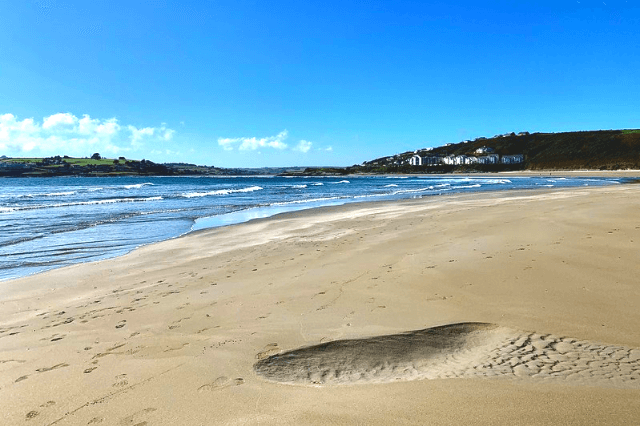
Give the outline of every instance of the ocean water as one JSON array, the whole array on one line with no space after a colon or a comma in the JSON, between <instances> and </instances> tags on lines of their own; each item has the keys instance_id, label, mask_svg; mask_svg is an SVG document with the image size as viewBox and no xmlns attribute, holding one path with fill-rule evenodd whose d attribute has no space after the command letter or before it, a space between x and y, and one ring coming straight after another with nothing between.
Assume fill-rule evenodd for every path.
<instances>
[{"instance_id":1,"label":"ocean water","mask_svg":"<svg viewBox=\"0 0 640 426\"><path fill-rule=\"evenodd\" d=\"M623 179L603 178L507 177L418 176L402 177L387 176L339 177L298 177L292 178L265 176L261 177L114 177L8 178L0 179L0 281L77 263L98 260L122 255L139 246L176 237L194 230L237 223L282 212L355 202L435 196L448 193L524 189L547 187L597 186L622 183Z\"/></svg>"}]
</instances>

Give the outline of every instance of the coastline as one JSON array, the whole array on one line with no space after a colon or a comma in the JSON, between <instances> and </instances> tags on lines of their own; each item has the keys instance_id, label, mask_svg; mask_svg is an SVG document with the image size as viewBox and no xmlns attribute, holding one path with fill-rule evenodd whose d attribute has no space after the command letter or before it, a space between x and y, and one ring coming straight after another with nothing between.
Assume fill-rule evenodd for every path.
<instances>
[{"instance_id":1,"label":"coastline","mask_svg":"<svg viewBox=\"0 0 640 426\"><path fill-rule=\"evenodd\" d=\"M581 169L574 170L552 169L543 169L539 170L524 170L514 171L492 172L464 173L452 172L454 173L432 174L388 174L388 176L454 176L458 177L462 176L467 177L495 177L508 176L519 177L540 176L544 177L548 176L569 177L577 177L581 176L588 177L640 177L640 170L633 169L623 170L603 170ZM365 176L368 174L358 174ZM374 176L379 174L370 174Z\"/></svg>"},{"instance_id":2,"label":"coastline","mask_svg":"<svg viewBox=\"0 0 640 426\"><path fill-rule=\"evenodd\" d=\"M438 175L381 175L377 176L349 175L348 179L365 182L370 178L385 179L410 179L402 182L415 182L407 188L397 183L384 186L386 193L380 193L370 187L358 195L334 193L327 195L320 194L310 200L302 198L283 202L273 202L268 195L256 200L254 206L226 213L217 212L189 218L183 223L179 213L174 214L172 229L147 227L142 220L140 229L131 229L126 222L106 232L112 235L111 242L104 240L102 247L93 247L91 241L102 238L98 235L70 235L68 231L87 233L87 225L109 223L113 220L93 211L89 216L64 217L58 218L51 210L52 217L44 224L33 216L26 220L10 222L4 226L19 228L19 232L1 243L11 243L0 250L0 257L7 256L0 272L0 282L35 274L76 263L88 262L118 257L147 244L175 238L196 230L241 223L256 218L268 217L281 212L310 209L328 205L398 199L419 196L439 196L444 194L437 189L443 185L434 185L428 188L416 187L416 182L443 179L451 182L470 180L475 181L467 186L446 188L444 192L451 190L455 191L482 186L482 191L495 189L486 187L496 183L517 186L523 185L532 188L539 186L560 186L586 185L588 181L581 183L573 179L582 179L587 174L569 175L558 175L508 173L504 174L460 174ZM78 199L76 185L68 188L63 185L46 193L34 196L60 196L69 195L69 200L62 199L51 207L59 207L135 201L135 198L103 199L98 195L90 199ZM137 195L140 201L146 201L142 209L173 212L186 211L194 207L172 201L173 195L151 190L146 193ZM621 183L632 183L629 173L613 175L601 172L593 175L593 179L616 179ZM0 211L29 210L29 206L23 206L10 203L4 207L0 207ZM39 245L29 244L42 225L46 228ZM48 224L75 222L80 223L76 229L68 227L52 228ZM141 188L150 184L135 179L122 188ZM189 200L192 195L202 196L210 195L195 188L178 196L186 195ZM292 184L291 188L306 187L307 180L298 178L299 186ZM127 208L122 208L111 214L128 216ZM51 200L41 198L39 208L47 207ZM201 204L201 208L215 210L215 204ZM34 195L26 193L17 198L29 199ZM32 222L34 226L22 229L22 224ZM536 182L555 178L546 185ZM54 251L42 249L50 246L57 247ZM109 188L110 182L100 182ZM6 248L17 242L17 246ZM322 184L312 183L314 187ZM501 182L492 182L497 178ZM268 187L265 193L271 193ZM97 189L102 189L99 183ZM511 190L518 188L505 188Z\"/></svg>"},{"instance_id":3,"label":"coastline","mask_svg":"<svg viewBox=\"0 0 640 426\"><path fill-rule=\"evenodd\" d=\"M481 321L505 327L633 348L640 347L637 278L640 266L636 248L640 241L640 225L634 218L640 203L640 191L634 184L594 188L578 188L448 195L411 200L358 203L287 213L220 228L207 229L143 247L121 257L59 269L1 283L0 390L9 424L21 424L33 418L40 424L137 423L161 424L296 423L420 423L428 419L434 424L469 422L484 424L631 423L640 413L637 404L640 388L623 389L609 383L548 383L530 378L420 380L381 384L365 383L349 386L289 386L262 380L252 369L256 360L290 349L336 340L390 334L460 322Z\"/></svg>"}]
</instances>

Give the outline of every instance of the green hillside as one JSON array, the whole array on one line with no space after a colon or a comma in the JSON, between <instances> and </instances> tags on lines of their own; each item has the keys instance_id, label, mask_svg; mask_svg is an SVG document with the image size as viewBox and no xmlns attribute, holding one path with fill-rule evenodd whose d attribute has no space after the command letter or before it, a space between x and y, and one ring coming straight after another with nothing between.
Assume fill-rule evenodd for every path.
<instances>
[{"instance_id":1,"label":"green hillside","mask_svg":"<svg viewBox=\"0 0 640 426\"><path fill-rule=\"evenodd\" d=\"M625 130L588 131L557 133L528 133L500 135L489 138L483 138L451 144L430 149L422 149L367 161L360 165L350 168L352 172L440 172L463 171L538 170L577 170L581 169L604 170L640 169L640 130ZM475 151L482 147L489 147L499 156L520 154L524 155L524 161L519 164L508 164L486 165L481 164L452 166L447 165L433 166L410 166L407 161L415 154L422 156L474 155Z\"/></svg>"}]
</instances>

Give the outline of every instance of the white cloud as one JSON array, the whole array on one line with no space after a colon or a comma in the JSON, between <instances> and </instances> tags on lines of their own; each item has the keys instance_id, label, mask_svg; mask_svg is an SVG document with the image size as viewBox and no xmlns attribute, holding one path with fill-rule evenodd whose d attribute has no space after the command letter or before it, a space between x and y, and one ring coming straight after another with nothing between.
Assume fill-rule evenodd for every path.
<instances>
[{"instance_id":1,"label":"white cloud","mask_svg":"<svg viewBox=\"0 0 640 426\"><path fill-rule=\"evenodd\" d=\"M249 138L248 137L234 138L218 138L218 144L224 148L222 149L230 151L234 149L234 146L239 145L238 150L249 150L254 151L260 148L268 147L281 150L287 148L288 145L284 142L288 136L288 132L286 129L277 135L268 137L260 138L253 137Z\"/></svg>"},{"instance_id":2,"label":"white cloud","mask_svg":"<svg viewBox=\"0 0 640 426\"><path fill-rule=\"evenodd\" d=\"M116 118L106 119L102 124L99 124L96 128L96 132L100 134L111 135L116 133L120 131L120 127L117 122Z\"/></svg>"},{"instance_id":3,"label":"white cloud","mask_svg":"<svg viewBox=\"0 0 640 426\"><path fill-rule=\"evenodd\" d=\"M42 127L45 129L50 129L56 127L68 125L74 125L79 120L75 116L69 113L57 113L45 118L44 118Z\"/></svg>"},{"instance_id":4,"label":"white cloud","mask_svg":"<svg viewBox=\"0 0 640 426\"><path fill-rule=\"evenodd\" d=\"M100 124L100 120L96 119L91 119L89 115L84 115L82 119L78 120L78 133L86 135L92 134Z\"/></svg>"},{"instance_id":5,"label":"white cloud","mask_svg":"<svg viewBox=\"0 0 640 426\"><path fill-rule=\"evenodd\" d=\"M166 129L168 130L165 130L163 135L163 139L167 141L171 140L174 134L175 134L175 130L170 129Z\"/></svg>"},{"instance_id":6,"label":"white cloud","mask_svg":"<svg viewBox=\"0 0 640 426\"><path fill-rule=\"evenodd\" d=\"M141 142L145 137L154 135L155 128L148 127L139 129L134 126L130 125L129 124L128 129L131 133L131 145L134 147L139 147L143 144Z\"/></svg>"},{"instance_id":7,"label":"white cloud","mask_svg":"<svg viewBox=\"0 0 640 426\"><path fill-rule=\"evenodd\" d=\"M162 139L166 141L170 141L172 138L175 132L175 130L166 128L166 123L162 123L160 129Z\"/></svg>"},{"instance_id":8,"label":"white cloud","mask_svg":"<svg viewBox=\"0 0 640 426\"><path fill-rule=\"evenodd\" d=\"M333 151L333 147L331 146L328 147L324 150L328 152L329 152Z\"/></svg>"},{"instance_id":9,"label":"white cloud","mask_svg":"<svg viewBox=\"0 0 640 426\"><path fill-rule=\"evenodd\" d=\"M122 127L116 118L100 119L95 119L85 114L80 118L70 113L58 113L43 118L41 123L31 118L20 120L11 113L0 114L0 149L4 155L17 156L28 154L36 156L58 155L87 156L94 152L103 152L107 154L140 150L144 145L144 141L170 141L176 132L166 127L164 122L159 128L153 127L138 128L131 125Z\"/></svg>"},{"instance_id":10,"label":"white cloud","mask_svg":"<svg viewBox=\"0 0 640 426\"><path fill-rule=\"evenodd\" d=\"M234 139L228 138L218 138L218 144L223 147L223 149L228 151L233 150L233 147Z\"/></svg>"},{"instance_id":11,"label":"white cloud","mask_svg":"<svg viewBox=\"0 0 640 426\"><path fill-rule=\"evenodd\" d=\"M304 153L306 153L311 149L312 145L312 142L304 140L300 140L296 147L295 146L294 150Z\"/></svg>"}]
</instances>

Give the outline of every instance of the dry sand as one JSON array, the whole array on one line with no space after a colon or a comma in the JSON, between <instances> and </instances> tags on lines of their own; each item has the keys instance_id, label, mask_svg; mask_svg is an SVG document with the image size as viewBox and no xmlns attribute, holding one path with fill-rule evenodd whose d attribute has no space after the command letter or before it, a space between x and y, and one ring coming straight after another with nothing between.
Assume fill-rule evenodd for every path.
<instances>
[{"instance_id":1,"label":"dry sand","mask_svg":"<svg viewBox=\"0 0 640 426\"><path fill-rule=\"evenodd\" d=\"M362 204L318 209L201 232L139 249L121 258L66 268L0 284L0 425L391 424L638 424L640 417L640 185L620 185L615 187L437 197L391 203Z\"/></svg>"}]
</instances>

